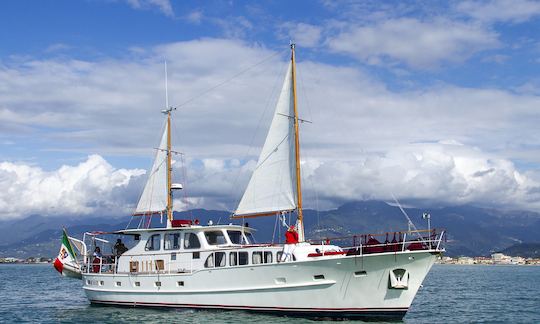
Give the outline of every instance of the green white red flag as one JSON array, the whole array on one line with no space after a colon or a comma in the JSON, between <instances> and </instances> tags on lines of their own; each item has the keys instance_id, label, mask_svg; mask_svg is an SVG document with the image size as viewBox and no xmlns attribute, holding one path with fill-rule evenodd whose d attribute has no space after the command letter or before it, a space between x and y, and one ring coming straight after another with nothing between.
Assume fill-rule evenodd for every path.
<instances>
[{"instance_id":1,"label":"green white red flag","mask_svg":"<svg viewBox=\"0 0 540 324\"><path fill-rule=\"evenodd\" d=\"M66 232L63 228L63 233L60 250L58 256L54 262L54 267L58 272L62 273L64 266L64 264L68 263L72 265L77 263L76 258L76 254L75 254L70 241Z\"/></svg>"}]
</instances>

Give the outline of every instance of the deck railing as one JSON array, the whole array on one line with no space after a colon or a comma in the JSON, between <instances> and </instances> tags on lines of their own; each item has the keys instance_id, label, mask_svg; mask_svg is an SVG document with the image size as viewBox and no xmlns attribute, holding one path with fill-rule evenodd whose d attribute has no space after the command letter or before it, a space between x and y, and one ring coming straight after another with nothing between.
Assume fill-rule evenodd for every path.
<instances>
[{"instance_id":1,"label":"deck railing","mask_svg":"<svg viewBox=\"0 0 540 324\"><path fill-rule=\"evenodd\" d=\"M310 243L327 245L334 244L342 247L343 250L347 252L347 255L357 255L390 252L398 252L422 250L428 250L443 251L442 245L444 238L445 230L441 229L433 229L429 230L417 230L394 232L363 234L356 234L347 236L323 238L316 240L310 240Z\"/></svg>"},{"instance_id":2,"label":"deck railing","mask_svg":"<svg viewBox=\"0 0 540 324\"><path fill-rule=\"evenodd\" d=\"M437 252L443 251L442 246L446 231L438 229L420 230L382 233L368 234L359 234L346 236L322 238L307 241L311 244L324 245L319 251L321 256L336 252L332 249L325 249L324 246L330 245L339 245L343 251L339 254L354 255L363 255L376 253L401 252L407 251L430 250ZM189 261L181 258L182 255L203 252L198 250L171 250L166 252L145 253L143 259L129 261L136 262L136 271L131 271L131 263L129 271L118 272L118 260L119 256L111 254L99 257L88 255L82 270L86 273L112 274L121 273L135 273L139 274L156 273L191 273L194 269L192 257ZM243 245L242 248L254 248L263 252L269 248L280 246L280 244L264 243L260 244ZM226 246L213 251L227 252L238 250L238 246ZM171 254L175 254L175 258L180 258L179 260L171 260ZM129 258L129 253L123 256Z\"/></svg>"}]
</instances>

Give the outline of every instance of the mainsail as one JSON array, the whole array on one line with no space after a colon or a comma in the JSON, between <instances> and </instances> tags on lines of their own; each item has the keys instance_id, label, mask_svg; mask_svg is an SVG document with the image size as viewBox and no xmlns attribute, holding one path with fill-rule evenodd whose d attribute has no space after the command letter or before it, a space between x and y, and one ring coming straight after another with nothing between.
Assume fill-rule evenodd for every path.
<instances>
[{"instance_id":1,"label":"mainsail","mask_svg":"<svg viewBox=\"0 0 540 324\"><path fill-rule=\"evenodd\" d=\"M168 123L166 123L159 147L156 152L156 153L153 165L142 194L137 205L134 215L144 215L157 213L166 211L167 207L168 192L167 179L167 145Z\"/></svg>"},{"instance_id":2,"label":"mainsail","mask_svg":"<svg viewBox=\"0 0 540 324\"><path fill-rule=\"evenodd\" d=\"M257 164L244 194L235 213L235 216L264 214L297 209L297 203L295 161L294 111L292 62L288 68L284 83L276 107L274 116Z\"/></svg>"}]
</instances>

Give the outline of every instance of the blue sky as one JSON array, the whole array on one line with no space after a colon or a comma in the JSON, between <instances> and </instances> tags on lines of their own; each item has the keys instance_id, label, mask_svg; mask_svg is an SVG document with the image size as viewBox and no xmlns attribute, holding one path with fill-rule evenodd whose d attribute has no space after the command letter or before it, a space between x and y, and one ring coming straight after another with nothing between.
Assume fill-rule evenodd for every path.
<instances>
[{"instance_id":1,"label":"blue sky","mask_svg":"<svg viewBox=\"0 0 540 324\"><path fill-rule=\"evenodd\" d=\"M51 214L125 213L133 209L163 121L158 111L164 106L163 61L168 60L171 104L180 104L265 59L264 63L186 105L175 116L175 143L186 155L190 207L234 209L253 167L270 118L276 86L282 81L289 39L297 41L300 81L300 110L315 123L305 126L302 132L304 173L307 205L330 208L342 202L359 199L389 199L394 194L403 200L437 206L469 203L489 207L540 210L540 76L540 2L536 1L316 1L243 1L91 0L87 1L7 1L0 8L0 184L11 189L0 194L0 218L18 218L32 213ZM177 201L177 209L185 208L185 202Z\"/></svg>"}]
</instances>

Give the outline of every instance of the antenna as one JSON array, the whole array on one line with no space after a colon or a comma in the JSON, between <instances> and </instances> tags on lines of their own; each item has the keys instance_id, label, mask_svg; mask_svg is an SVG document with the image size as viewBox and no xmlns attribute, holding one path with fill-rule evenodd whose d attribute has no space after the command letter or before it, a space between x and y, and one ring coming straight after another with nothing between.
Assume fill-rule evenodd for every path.
<instances>
[{"instance_id":1,"label":"antenna","mask_svg":"<svg viewBox=\"0 0 540 324\"><path fill-rule=\"evenodd\" d=\"M164 63L165 71L165 91L166 109L169 109L168 90L168 73L167 66L167 62L165 59Z\"/></svg>"}]
</instances>

